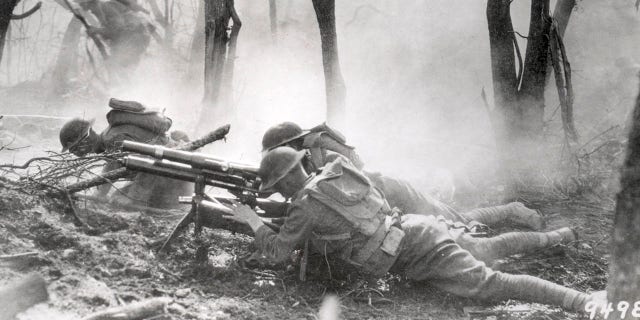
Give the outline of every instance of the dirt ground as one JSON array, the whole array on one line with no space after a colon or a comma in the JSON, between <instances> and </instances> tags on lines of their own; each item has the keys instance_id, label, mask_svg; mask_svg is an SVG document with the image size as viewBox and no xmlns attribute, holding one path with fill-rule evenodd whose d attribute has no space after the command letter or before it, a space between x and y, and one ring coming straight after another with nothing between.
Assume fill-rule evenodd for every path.
<instances>
[{"instance_id":1,"label":"dirt ground","mask_svg":"<svg viewBox=\"0 0 640 320\"><path fill-rule=\"evenodd\" d=\"M31 273L38 273L47 280L50 302L35 307L22 314L19 319L78 319L92 312L152 297L169 297L175 300L170 306L168 319L316 319L323 297L332 293L340 298L342 318L350 319L576 319L578 315L541 305L511 301L495 304L455 297L423 284L412 284L391 276L384 279L363 279L333 270L330 274L321 261L312 262L306 282L299 281L296 267L269 269L252 269L244 266L240 259L251 252L251 238L221 230L206 229L198 241L190 230L179 237L166 255L157 255L153 243L169 232L172 226L186 210L177 210L164 214L125 210L89 202L76 202L75 213L88 223L90 228L78 224L66 200L43 195L43 191L20 188L5 176L0 181L0 255L34 252L33 256L23 259L0 261L0 287ZM581 239L571 247L559 246L546 251L512 258L497 263L494 267L508 272L535 275L580 290L590 292L605 289L608 268L606 261L614 206L591 201L562 198L533 193L521 199L544 215L549 230L563 226L576 227ZM7 134L0 136L1 146L11 142L11 148L0 150L0 163L21 163L37 152L57 145L56 136L44 128L34 132L28 124L19 124L23 131L15 138Z\"/></svg>"},{"instance_id":2,"label":"dirt ground","mask_svg":"<svg viewBox=\"0 0 640 320\"><path fill-rule=\"evenodd\" d=\"M530 305L512 301L495 305L454 297L424 285L412 285L395 278L380 280L339 278L331 280L323 270L311 276L306 282L297 281L297 270L271 270L249 269L238 264L238 258L250 252L251 238L219 230L205 230L200 244L209 248L206 258L197 257L198 243L189 231L176 241L167 255L157 256L149 243L167 233L179 214L163 216L116 210L102 205L84 204L77 210L94 229L89 230L75 225L70 208L61 202L12 190L5 185L0 190L0 255L37 251L37 256L5 264L0 272L3 284L35 272L46 277L51 298L47 306L62 318L76 318L108 307L152 297L164 296L174 298L170 311L175 319L314 319L323 296L332 293L341 297L342 314L345 319L465 319L465 310L474 307L504 319L563 319L576 317L558 310L539 305ZM605 235L611 226L611 211L602 211L577 203L546 203L540 209L544 212L551 228L557 225L576 225L583 238L575 247L558 247L548 251L509 259L498 266L502 271L535 275L584 291L603 290L605 285L607 265L603 255L608 242ZM28 313L21 319L38 319L39 308Z\"/></svg>"}]
</instances>

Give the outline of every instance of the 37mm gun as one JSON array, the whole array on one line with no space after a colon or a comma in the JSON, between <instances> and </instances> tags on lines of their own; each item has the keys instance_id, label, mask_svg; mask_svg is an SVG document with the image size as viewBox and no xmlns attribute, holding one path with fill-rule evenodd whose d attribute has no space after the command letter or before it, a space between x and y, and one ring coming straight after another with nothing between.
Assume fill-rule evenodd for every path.
<instances>
[{"instance_id":1,"label":"37mm gun","mask_svg":"<svg viewBox=\"0 0 640 320\"><path fill-rule=\"evenodd\" d=\"M131 153L120 161L128 170L162 176L175 179L194 182L194 193L192 197L181 197L180 202L192 204L190 212L186 214L174 228L159 250L160 252L191 222L195 223L195 232L198 236L203 226L219 227L233 231L251 234L250 229L243 225L239 226L235 223L222 218L222 215L229 215L232 209L222 204L237 201L255 208L261 209L265 217L282 217L286 207L285 203L260 198L259 190L260 180L257 166L236 162L229 161L204 154L172 149L161 146L153 145L130 141L123 141L122 151ZM205 186L210 186L225 189L237 198L221 197L210 197L205 192ZM278 225L271 219L265 219L265 224L275 230L279 229Z\"/></svg>"}]
</instances>

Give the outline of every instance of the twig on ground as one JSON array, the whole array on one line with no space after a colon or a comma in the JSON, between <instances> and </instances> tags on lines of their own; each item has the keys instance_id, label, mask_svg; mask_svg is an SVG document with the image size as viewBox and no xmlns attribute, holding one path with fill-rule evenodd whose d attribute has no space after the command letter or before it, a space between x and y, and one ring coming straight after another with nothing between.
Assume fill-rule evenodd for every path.
<instances>
[{"instance_id":1,"label":"twig on ground","mask_svg":"<svg viewBox=\"0 0 640 320\"><path fill-rule=\"evenodd\" d=\"M157 316L158 315L167 313L166 312L167 305L173 301L173 299L165 297L154 298L134 303L124 306L107 309L107 310L95 313L83 318L83 320L124 320L145 319Z\"/></svg>"},{"instance_id":2,"label":"twig on ground","mask_svg":"<svg viewBox=\"0 0 640 320\"><path fill-rule=\"evenodd\" d=\"M71 211L75 219L79 224L88 229L93 229L88 223L81 218L80 217L77 211L77 209L70 194L66 191L65 195L68 201L71 208Z\"/></svg>"},{"instance_id":3,"label":"twig on ground","mask_svg":"<svg viewBox=\"0 0 640 320\"><path fill-rule=\"evenodd\" d=\"M17 259L21 259L21 258L37 256L40 253L36 252L25 252L27 253L23 253L8 255L1 255L0 257L0 261L7 261Z\"/></svg>"},{"instance_id":4,"label":"twig on ground","mask_svg":"<svg viewBox=\"0 0 640 320\"><path fill-rule=\"evenodd\" d=\"M619 125L614 125L612 126L598 134L580 146L577 150L580 150L587 146L590 143L614 129L619 127Z\"/></svg>"},{"instance_id":5,"label":"twig on ground","mask_svg":"<svg viewBox=\"0 0 640 320\"><path fill-rule=\"evenodd\" d=\"M171 217L179 217L185 215L177 210L175 210L154 208L146 206L133 204L122 203L114 199L102 198L94 196L81 194L73 194L71 198L75 198L79 200L86 200L101 203L118 207L125 209L136 211L140 211L149 213L160 216Z\"/></svg>"},{"instance_id":6,"label":"twig on ground","mask_svg":"<svg viewBox=\"0 0 640 320\"><path fill-rule=\"evenodd\" d=\"M609 235L606 235L594 243L595 244L591 247L594 249L598 246L604 241L609 238Z\"/></svg>"}]
</instances>

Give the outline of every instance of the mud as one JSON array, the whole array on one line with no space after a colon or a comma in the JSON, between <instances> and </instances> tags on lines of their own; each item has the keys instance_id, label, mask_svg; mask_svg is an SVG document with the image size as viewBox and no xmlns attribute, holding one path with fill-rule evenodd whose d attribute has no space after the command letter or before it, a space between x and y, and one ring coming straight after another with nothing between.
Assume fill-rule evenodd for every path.
<instances>
[{"instance_id":1,"label":"mud","mask_svg":"<svg viewBox=\"0 0 640 320\"><path fill-rule=\"evenodd\" d=\"M37 256L2 264L0 272L1 283L7 283L29 273L37 272L46 278L51 298L49 302L23 314L20 319L38 319L45 311L57 319L79 318L95 311L152 297L172 297L175 302L169 310L173 319L315 319L323 296L336 293L341 299L343 317L347 319L463 319L470 310L485 310L479 314L500 315L501 319L536 319L542 315L558 318L573 318L577 316L546 306L514 303L488 304L452 296L424 285L411 284L394 277L379 280L359 278L334 269L331 280L321 260L313 262L307 282L299 282L296 268L274 269L247 269L238 259L251 252L251 238L221 230L206 230L198 240L189 231L177 239L167 254L157 255L152 244L168 232L173 222L180 218L180 213L163 216L127 211L88 202L76 207L77 213L86 219L91 229L76 224L69 207L63 200L11 190L5 182L0 189L0 255L37 251ZM606 228L597 230L589 223L580 222L586 211L599 215L600 223L610 227L610 212L598 213L592 209L545 203L537 203L548 216L549 229L559 224L578 225L585 237L576 247L557 247L547 251L505 260L496 267L509 272L532 274L584 291L603 290L606 282L606 263L598 249L607 241L599 238Z\"/></svg>"}]
</instances>

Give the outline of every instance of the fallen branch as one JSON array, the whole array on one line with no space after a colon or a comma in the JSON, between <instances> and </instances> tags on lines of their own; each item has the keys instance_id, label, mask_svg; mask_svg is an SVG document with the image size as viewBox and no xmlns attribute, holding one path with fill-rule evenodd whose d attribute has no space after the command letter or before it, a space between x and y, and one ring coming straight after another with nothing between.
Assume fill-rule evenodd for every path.
<instances>
[{"instance_id":1,"label":"fallen branch","mask_svg":"<svg viewBox=\"0 0 640 320\"><path fill-rule=\"evenodd\" d=\"M75 220L82 226L85 228L89 229L93 229L87 222L82 219L78 213L78 211L68 191L65 195L68 201L73 215Z\"/></svg>"},{"instance_id":2,"label":"fallen branch","mask_svg":"<svg viewBox=\"0 0 640 320\"><path fill-rule=\"evenodd\" d=\"M5 117L10 118L14 118L18 119L23 118L42 119L47 120L68 120L72 118L68 117L53 116L43 115L38 115L12 114L7 114L0 116L0 120L1 119Z\"/></svg>"},{"instance_id":3,"label":"fallen branch","mask_svg":"<svg viewBox=\"0 0 640 320\"><path fill-rule=\"evenodd\" d=\"M38 161L58 163L66 163L72 161L91 160L113 160L116 158L111 154L103 155L105 154L80 157L69 159L63 157L70 155L67 153L61 153L59 154L55 154L51 157L37 157L29 159L28 161L21 165L9 164L0 164L0 168L25 169L29 167L32 163Z\"/></svg>"},{"instance_id":4,"label":"fallen branch","mask_svg":"<svg viewBox=\"0 0 640 320\"><path fill-rule=\"evenodd\" d=\"M562 39L554 25L552 24L549 51L554 72L556 85L558 93L561 109L562 123L566 137L576 142L578 138L577 132L575 128L573 114L573 103L574 101L570 65L567 58Z\"/></svg>"},{"instance_id":5,"label":"fallen branch","mask_svg":"<svg viewBox=\"0 0 640 320\"><path fill-rule=\"evenodd\" d=\"M113 308L98 312L90 315L81 320L140 320L167 313L167 305L173 301L171 298L163 297L158 298L154 298L130 304L125 306Z\"/></svg>"},{"instance_id":6,"label":"fallen branch","mask_svg":"<svg viewBox=\"0 0 640 320\"><path fill-rule=\"evenodd\" d=\"M230 125L228 124L223 126L222 126L213 131L198 139L178 147L177 149L185 151L194 151L205 146L206 145L219 140L226 139L226 135L230 132Z\"/></svg>"},{"instance_id":7,"label":"fallen branch","mask_svg":"<svg viewBox=\"0 0 640 320\"><path fill-rule=\"evenodd\" d=\"M96 177L78 182L70 185L65 188L68 193L74 193L83 190L87 189L117 180L123 178L127 177L133 173L129 172L126 168L122 167L102 174L96 174Z\"/></svg>"},{"instance_id":8,"label":"fallen branch","mask_svg":"<svg viewBox=\"0 0 640 320\"><path fill-rule=\"evenodd\" d=\"M102 198L94 196L79 194L75 194L71 196L77 200L86 200L110 205L118 207L125 209L136 211L141 211L149 213L160 216L176 217L184 215L180 211L167 209L152 208L147 206L132 204L123 203L115 200L112 198Z\"/></svg>"},{"instance_id":9,"label":"fallen branch","mask_svg":"<svg viewBox=\"0 0 640 320\"><path fill-rule=\"evenodd\" d=\"M12 319L19 313L29 308L34 305L48 300L48 294L45 280L39 275L30 275L10 285L0 289L0 315L0 319Z\"/></svg>"},{"instance_id":10,"label":"fallen branch","mask_svg":"<svg viewBox=\"0 0 640 320\"><path fill-rule=\"evenodd\" d=\"M109 57L109 54L107 53L105 45L102 42L93 31L94 29L87 21L69 2L69 0L63 0L67 7L72 13L85 27L87 34L93 41L103 57L106 61Z\"/></svg>"},{"instance_id":11,"label":"fallen branch","mask_svg":"<svg viewBox=\"0 0 640 320\"><path fill-rule=\"evenodd\" d=\"M618 128L620 126L618 125L614 125L612 126L600 133L595 136L578 148L577 150L579 150L583 149L590 143L614 129Z\"/></svg>"},{"instance_id":12,"label":"fallen branch","mask_svg":"<svg viewBox=\"0 0 640 320\"><path fill-rule=\"evenodd\" d=\"M0 257L0 261L9 261L19 259L36 256L40 253L36 252L25 252L27 253L22 253L10 255L1 255Z\"/></svg>"}]
</instances>

